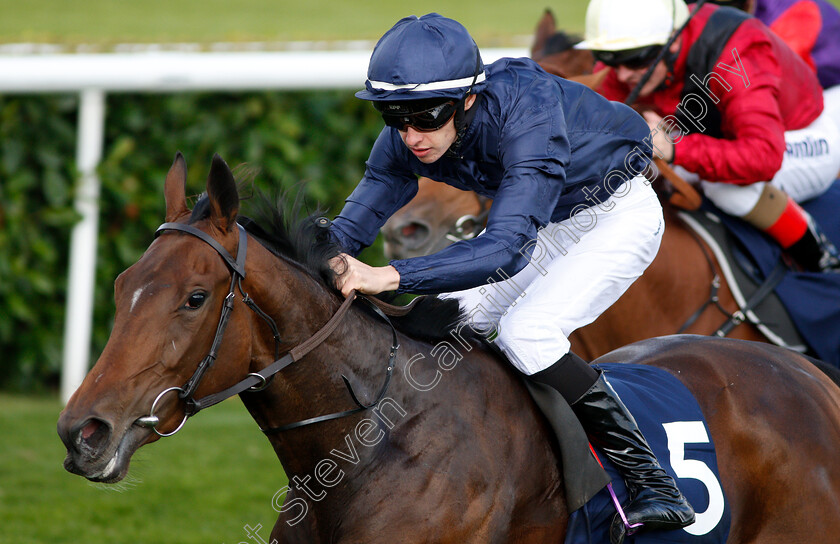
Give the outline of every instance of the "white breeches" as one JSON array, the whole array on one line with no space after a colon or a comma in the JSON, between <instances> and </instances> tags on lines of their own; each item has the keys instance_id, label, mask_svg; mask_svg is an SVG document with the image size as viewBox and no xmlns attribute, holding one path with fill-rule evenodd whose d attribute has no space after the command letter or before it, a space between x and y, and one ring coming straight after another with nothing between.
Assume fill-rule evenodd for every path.
<instances>
[{"instance_id":1,"label":"white breeches","mask_svg":"<svg viewBox=\"0 0 840 544\"><path fill-rule=\"evenodd\" d=\"M643 177L637 177L621 186L611 198L590 208L579 209L568 220L548 224L528 246L533 249L529 264L511 278L471 289L443 295L458 298L469 317L468 324L478 333L489 337L495 333L495 342L518 369L529 376L548 367L570 351L568 336L575 330L592 322L616 301L644 271L656 256L664 230L662 209L656 194Z\"/></svg>"}]
</instances>

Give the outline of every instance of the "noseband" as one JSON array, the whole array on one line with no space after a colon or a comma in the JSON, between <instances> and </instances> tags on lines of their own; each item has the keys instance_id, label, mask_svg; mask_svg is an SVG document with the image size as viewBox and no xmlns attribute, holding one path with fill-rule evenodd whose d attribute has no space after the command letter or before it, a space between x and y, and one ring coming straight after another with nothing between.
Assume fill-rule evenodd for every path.
<instances>
[{"instance_id":1,"label":"noseband","mask_svg":"<svg viewBox=\"0 0 840 544\"><path fill-rule=\"evenodd\" d=\"M156 239L163 231L172 230L184 232L197 237L211 246L223 259L231 272L229 292L224 301L219 322L209 352L199 364L193 375L181 387L170 387L159 393L153 402L149 415L135 420L136 425L150 428L161 437L171 436L180 430L188 418L203 410L241 392L259 392L266 388L273 376L317 347L332 333L349 310L356 295L352 292L327 323L307 340L292 349L283 357L279 357L281 341L276 323L269 315L262 311L242 288L242 280L245 276L245 262L247 251L247 232L238 222L239 242L235 260L226 249L208 234L190 225L170 222L161 225L154 234ZM214 363L234 305L236 287L243 297L243 302L268 324L272 331L275 344L274 353L275 361L261 371L249 374L237 384L217 393L195 399L194 394L205 374ZM375 312L389 324L392 332L392 342L387 367L385 381L375 400L369 404L361 403L346 377L341 376L357 407L350 410L315 417L270 429L262 429L266 433L275 433L310 424L339 418L372 408L384 397L392 375L397 351L399 347L396 329L382 310L362 296ZM160 421L154 412L159 400L168 393L178 391L178 395L185 403L184 417L175 430L163 434L156 428Z\"/></svg>"},{"instance_id":2,"label":"noseband","mask_svg":"<svg viewBox=\"0 0 840 544\"><path fill-rule=\"evenodd\" d=\"M479 204L479 211L478 215L466 214L457 219L452 229L446 233L445 238L452 242L456 242L473 238L480 234L483 229L490 211L490 206L488 206L489 199L475 193Z\"/></svg>"}]
</instances>

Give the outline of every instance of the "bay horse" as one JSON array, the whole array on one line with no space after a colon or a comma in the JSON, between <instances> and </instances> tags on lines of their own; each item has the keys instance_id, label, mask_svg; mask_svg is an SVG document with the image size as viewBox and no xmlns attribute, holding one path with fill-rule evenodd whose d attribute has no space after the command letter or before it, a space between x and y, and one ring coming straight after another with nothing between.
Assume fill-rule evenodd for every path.
<instances>
[{"instance_id":1,"label":"bay horse","mask_svg":"<svg viewBox=\"0 0 840 544\"><path fill-rule=\"evenodd\" d=\"M399 210L382 228L385 256L389 259L399 259L427 255L437 252L455 241L474 238L484 228L492 201L482 197L473 192L461 190L446 184L435 182L428 178L420 177L418 181L418 190L411 202Z\"/></svg>"},{"instance_id":2,"label":"bay horse","mask_svg":"<svg viewBox=\"0 0 840 544\"><path fill-rule=\"evenodd\" d=\"M58 419L58 434L68 450L64 468L95 482L117 482L125 476L137 448L177 431L192 413L237 393L272 445L291 480L271 538L280 543L539 543L563 541L569 514L560 470L546 423L511 366L473 340L460 361L432 386L432 378L442 373L432 365L410 365L420 353L434 362L432 339L395 331L381 316L340 295L322 275L329 255L313 243L318 229L290 230L276 217L254 235L242 229L237 184L223 159L214 156L204 197L190 211L185 196L186 164L179 153L165 180L166 221L142 257L115 281L116 321L104 351ZM696 396L716 445L721 482L733 513L729 544L772 544L821 541L840 532L840 389L801 355L766 344L686 335L642 341L607 355L601 361L635 362L664 368ZM432 324L446 320L434 304L414 318Z\"/></svg>"}]
</instances>

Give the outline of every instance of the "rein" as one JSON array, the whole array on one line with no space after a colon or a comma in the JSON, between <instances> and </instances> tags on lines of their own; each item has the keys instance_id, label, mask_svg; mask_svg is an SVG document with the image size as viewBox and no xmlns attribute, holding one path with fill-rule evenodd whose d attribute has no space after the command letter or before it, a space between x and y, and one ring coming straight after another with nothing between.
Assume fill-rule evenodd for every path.
<instances>
[{"instance_id":1,"label":"rein","mask_svg":"<svg viewBox=\"0 0 840 544\"><path fill-rule=\"evenodd\" d=\"M138 425L149 428L162 437L171 436L180 430L188 418L205 409L242 392L258 392L265 389L274 375L306 355L325 341L335 330L346 315L356 297L355 291L350 294L326 324L308 339L290 350L284 356L279 357L281 341L276 323L269 315L262 311L243 289L241 281L245 276L245 261L247 250L247 234L244 228L237 223L239 234L239 243L235 260L223 246L206 233L190 225L169 222L162 224L155 233L155 237L168 230L186 232L209 244L224 260L231 272L230 289L224 301L219 322L209 352L199 364L196 370L183 386L166 388L153 401L149 415L134 421ZM268 324L272 331L275 342L275 361L260 371L248 374L244 379L234 385L219 392L195 400L194 394L207 371L214 363L234 305L235 293L237 286L243 298L243 302ZM368 405L360 402L347 378L341 376L357 408L315 417L274 428L263 430L267 435L315 423L343 417L369 409L379 403L384 397L391 379L399 346L396 329L386 314L389 308L381 309L382 304L375 303L364 295L360 295L361 299L368 303L376 314L387 322L392 331L392 342L384 382L375 400ZM178 395L185 403L184 417L175 430L163 434L156 428L160 421L154 412L161 398L171 391L179 391Z\"/></svg>"},{"instance_id":2,"label":"rein","mask_svg":"<svg viewBox=\"0 0 840 544\"><path fill-rule=\"evenodd\" d=\"M711 256L708 252L701 239L691 228L686 225L686 229L696 242L702 253L713 276L710 285L710 292L708 298L702 304L682 325L675 334L681 334L691 326L705 311L709 306L713 305L731 321L740 320L739 323L745 318L739 311L734 314L729 313L721 304L719 298L719 290L721 286L721 279L715 267L714 262ZM717 330L714 335L721 336Z\"/></svg>"}]
</instances>

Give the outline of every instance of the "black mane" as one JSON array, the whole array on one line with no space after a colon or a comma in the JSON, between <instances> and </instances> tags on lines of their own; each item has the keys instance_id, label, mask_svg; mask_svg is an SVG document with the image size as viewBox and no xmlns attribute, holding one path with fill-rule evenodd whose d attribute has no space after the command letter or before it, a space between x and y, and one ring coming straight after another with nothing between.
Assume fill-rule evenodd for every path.
<instances>
[{"instance_id":1,"label":"black mane","mask_svg":"<svg viewBox=\"0 0 840 544\"><path fill-rule=\"evenodd\" d=\"M276 256L295 262L330 290L340 296L334 285L335 273L328 264L329 259L339 254L342 249L329 237L328 221L322 221L324 211L306 212L304 199L300 196L291 199L282 194L274 198L258 192L254 198L241 201L248 208L247 215L240 215L237 220L251 235ZM449 338L449 333L465 318L457 300L424 297L407 316L390 318L398 330L417 339L434 342ZM189 221L193 223L209 216L209 200L203 196L196 204ZM397 295L383 294L378 297L391 302ZM363 303L360 307L371 312Z\"/></svg>"}]
</instances>

